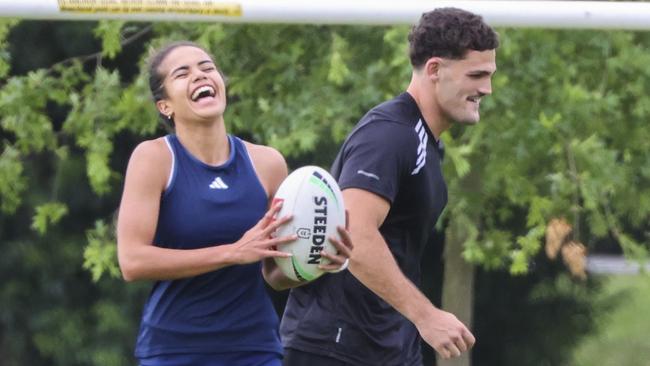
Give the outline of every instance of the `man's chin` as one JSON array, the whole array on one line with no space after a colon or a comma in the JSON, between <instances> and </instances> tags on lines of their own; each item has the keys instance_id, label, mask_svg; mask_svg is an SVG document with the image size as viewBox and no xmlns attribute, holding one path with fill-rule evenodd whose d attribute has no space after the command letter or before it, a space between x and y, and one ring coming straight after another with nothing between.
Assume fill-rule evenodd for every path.
<instances>
[{"instance_id":1,"label":"man's chin","mask_svg":"<svg viewBox=\"0 0 650 366\"><path fill-rule=\"evenodd\" d=\"M474 125L479 123L480 117L479 115L474 115L476 116L464 116L464 118L462 118L456 119L456 122L460 124L467 125Z\"/></svg>"}]
</instances>

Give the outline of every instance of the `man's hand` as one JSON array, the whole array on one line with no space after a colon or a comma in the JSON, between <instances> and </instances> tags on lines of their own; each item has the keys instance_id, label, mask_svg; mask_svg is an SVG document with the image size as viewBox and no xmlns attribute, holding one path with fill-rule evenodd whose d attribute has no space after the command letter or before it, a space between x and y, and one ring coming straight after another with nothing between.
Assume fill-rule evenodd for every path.
<instances>
[{"instance_id":1,"label":"man's hand","mask_svg":"<svg viewBox=\"0 0 650 366\"><path fill-rule=\"evenodd\" d=\"M452 314L435 308L431 314L420 322L416 326L421 336L428 344L434 348L443 359L448 359L452 357L458 357L464 352L468 351L475 344L475 338L465 325L461 322Z\"/></svg>"},{"instance_id":2,"label":"man's hand","mask_svg":"<svg viewBox=\"0 0 650 366\"><path fill-rule=\"evenodd\" d=\"M323 264L319 265L319 268L327 272L336 273L346 269L349 263L349 259L353 249L353 245L348 230L339 226L337 230L340 236L341 241L334 237L328 238L337 250L336 254L329 253L325 250L321 251L321 255L329 260L329 264Z\"/></svg>"}]
</instances>

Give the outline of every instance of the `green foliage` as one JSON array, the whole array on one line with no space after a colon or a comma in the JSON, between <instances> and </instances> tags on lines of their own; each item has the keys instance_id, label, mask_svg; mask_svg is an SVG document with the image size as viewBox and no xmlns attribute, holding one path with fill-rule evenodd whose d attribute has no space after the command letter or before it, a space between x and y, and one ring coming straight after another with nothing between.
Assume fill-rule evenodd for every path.
<instances>
[{"instance_id":1,"label":"green foliage","mask_svg":"<svg viewBox=\"0 0 650 366\"><path fill-rule=\"evenodd\" d=\"M141 72L135 79L132 84L125 87L118 102L114 107L114 113L116 117L115 128L114 132L126 130L138 136L147 136L155 133L159 126L158 119L158 113L152 106L151 98L147 82L145 73Z\"/></svg>"},{"instance_id":2,"label":"green foliage","mask_svg":"<svg viewBox=\"0 0 650 366\"><path fill-rule=\"evenodd\" d=\"M0 79L4 79L9 72L10 68L10 55L7 49L8 44L6 40L9 33L11 29L14 25L18 23L17 20L6 19L2 19L0 22Z\"/></svg>"},{"instance_id":3,"label":"green foliage","mask_svg":"<svg viewBox=\"0 0 650 366\"><path fill-rule=\"evenodd\" d=\"M3 365L68 365L72 366L103 365L119 366L133 364L132 355L136 314L140 309L144 287L126 286L122 283L104 278L95 284L88 273L82 269L82 249L86 239L80 235L75 235L74 224L71 220L61 220L58 225L50 227L46 236L28 235L22 240L13 240L6 235L12 232L2 221L3 234L2 243L3 254L0 258L0 275L3 279L0 289L0 311L3 336L0 345L3 351Z\"/></svg>"},{"instance_id":4,"label":"green foliage","mask_svg":"<svg viewBox=\"0 0 650 366\"><path fill-rule=\"evenodd\" d=\"M347 42L342 37L335 33L334 32L332 40L332 47L330 59L330 66L327 80L331 82L335 85L340 86L344 84L350 73L350 71L346 65L343 54L349 47Z\"/></svg>"},{"instance_id":5,"label":"green foliage","mask_svg":"<svg viewBox=\"0 0 650 366\"><path fill-rule=\"evenodd\" d=\"M50 203L39 205L41 206L36 207L36 213L33 219L32 225L32 229L36 230L40 235L44 235L47 231L49 225L54 225L58 223L62 217L68 213L68 209L67 206L59 202L50 202Z\"/></svg>"},{"instance_id":6,"label":"green foliage","mask_svg":"<svg viewBox=\"0 0 650 366\"><path fill-rule=\"evenodd\" d=\"M541 246L540 244L545 234L544 227L538 225L533 227L524 235L518 236L516 240L518 247L511 254L512 263L510 268L513 274L522 274L527 272L529 260L537 254Z\"/></svg>"},{"instance_id":7,"label":"green foliage","mask_svg":"<svg viewBox=\"0 0 650 366\"><path fill-rule=\"evenodd\" d=\"M475 319L473 331L477 339L472 358L474 363L487 366L517 366L521 365L544 366L573 365L565 363L571 356L572 349L578 344L582 336L592 331L594 326L594 319L608 309L608 304L592 302L599 287L598 282L590 279L585 283L572 279L559 264L537 256L535 270L512 277L508 270L487 271L479 269L476 277L475 294Z\"/></svg>"},{"instance_id":8,"label":"green foliage","mask_svg":"<svg viewBox=\"0 0 650 366\"><path fill-rule=\"evenodd\" d=\"M630 365L649 366L650 362L647 356L650 352L650 344L647 340L647 331L650 326L649 317L642 316L650 306L650 283L646 274L637 276L619 276L607 278L604 290L597 300L600 303L608 304L607 312L602 312L597 318L597 330L582 341L575 351L571 366L587 366L594 365L607 366Z\"/></svg>"},{"instance_id":9,"label":"green foliage","mask_svg":"<svg viewBox=\"0 0 650 366\"><path fill-rule=\"evenodd\" d=\"M101 20L95 29L94 33L102 42L102 54L111 59L115 58L118 53L122 50L122 30L126 21L113 21Z\"/></svg>"},{"instance_id":10,"label":"green foliage","mask_svg":"<svg viewBox=\"0 0 650 366\"><path fill-rule=\"evenodd\" d=\"M55 140L50 119L46 112L45 108L49 98L48 91L57 87L55 79L48 76L45 70L39 70L22 77L11 77L0 93L0 108L3 112L1 123L2 128L6 131L15 134L17 147L24 153L37 152L54 147Z\"/></svg>"},{"instance_id":11,"label":"green foliage","mask_svg":"<svg viewBox=\"0 0 650 366\"><path fill-rule=\"evenodd\" d=\"M121 87L118 73L109 71L99 67L95 73L93 83L85 86L81 95L74 93L70 96L71 110L64 125L64 130L76 136L76 144L85 150L88 167L87 173L92 187L99 194L104 194L111 190L109 179L113 175L108 164L109 158L113 148L112 138L115 133L118 119L114 112L114 106L120 102Z\"/></svg>"},{"instance_id":12,"label":"green foliage","mask_svg":"<svg viewBox=\"0 0 650 366\"><path fill-rule=\"evenodd\" d=\"M0 209L3 213L10 214L14 212L21 203L22 193L26 190L27 184L23 174L23 166L20 161L19 157L20 155L17 149L12 146L5 146L4 150L0 156L0 199L1 197Z\"/></svg>"},{"instance_id":13,"label":"green foliage","mask_svg":"<svg viewBox=\"0 0 650 366\"><path fill-rule=\"evenodd\" d=\"M647 34L618 32L570 31L501 30L502 45L497 54L499 71L493 79L493 96L485 98L480 125L471 128L455 129L444 138L450 163L446 167L450 190L450 221L459 219L453 206L462 204L466 215L474 218L471 224L481 231L479 239L466 245L466 258L489 267L508 265L512 273L524 273L530 260L538 251L545 226L554 217L564 217L574 225L574 238L589 246L613 237L630 254L646 256L649 240L637 234L647 229L650 206L648 199L650 181L646 173L649 154L647 146L640 139L648 139L648 129L638 122L650 118L645 97L650 88L647 78L631 76L648 74L647 68L638 63L638 58L650 61L650 55L644 46ZM468 198L472 205L459 202L458 197ZM635 234L637 239L628 241Z\"/></svg>"},{"instance_id":14,"label":"green foliage","mask_svg":"<svg viewBox=\"0 0 650 366\"><path fill-rule=\"evenodd\" d=\"M18 24L18 21L14 19L0 19L0 80L4 79L9 72L9 63L11 56L7 50L8 43L7 38L11 29L14 25Z\"/></svg>"},{"instance_id":15,"label":"green foliage","mask_svg":"<svg viewBox=\"0 0 650 366\"><path fill-rule=\"evenodd\" d=\"M14 336L10 341L0 336L0 351L13 364L91 365L123 365L129 363L142 292L119 283L114 228L107 224L116 210L126 162L135 142L163 133L148 90L145 61L149 51L170 40L191 39L210 49L228 80L228 106L225 118L228 131L280 149L293 167L303 163L330 165L338 146L355 123L371 107L406 89L410 76L405 27L258 25L183 23L134 24L111 21L96 22L94 34L100 44L79 45L79 54L62 54L33 69L16 76L10 73L9 41L15 22L1 21L0 34L0 236L2 284L0 291L2 328ZM512 30L502 28L497 72L493 81L494 96L484 98L481 123L471 127L456 127L442 136L446 147L445 173L451 198L441 225L446 224L465 238L464 258L492 270L502 268L525 277L532 259L539 251L548 220L563 216L575 227L574 238L588 245L614 240L629 257L648 257L648 220L650 216L650 129L645 127L650 116L650 58L648 34L625 32ZM528 300L541 309L552 294L571 307L570 296L588 298L583 286L564 277L550 285L541 285ZM150 27L151 31L139 39L124 36ZM66 46L82 42L68 36L62 41ZM79 26L63 22L52 25L55 29ZM569 323L585 329L585 319ZM539 340L550 353L552 341ZM100 296L101 301L90 300L90 294Z\"/></svg>"},{"instance_id":16,"label":"green foliage","mask_svg":"<svg viewBox=\"0 0 650 366\"><path fill-rule=\"evenodd\" d=\"M103 221L97 221L94 228L86 232L88 243L84 251L84 260L83 267L91 272L94 281L99 281L102 276L105 272L112 278L119 278L120 272L117 263L117 250L116 241L114 233L115 228L105 224Z\"/></svg>"}]
</instances>

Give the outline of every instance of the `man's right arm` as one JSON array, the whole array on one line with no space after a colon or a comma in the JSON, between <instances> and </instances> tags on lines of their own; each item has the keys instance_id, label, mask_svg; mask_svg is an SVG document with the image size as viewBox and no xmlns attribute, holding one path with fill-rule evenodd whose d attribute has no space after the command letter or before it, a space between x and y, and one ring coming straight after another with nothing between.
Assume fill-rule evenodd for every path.
<instances>
[{"instance_id":1,"label":"man's right arm","mask_svg":"<svg viewBox=\"0 0 650 366\"><path fill-rule=\"evenodd\" d=\"M343 197L349 212L349 229L354 247L350 261L349 271L362 283L408 319L414 323L423 339L430 345L444 358L456 356L469 349L475 342L474 336L453 314L437 309L415 285L403 274L378 229L383 222L390 208L390 203L378 195L362 189L349 188L343 190Z\"/></svg>"}]
</instances>

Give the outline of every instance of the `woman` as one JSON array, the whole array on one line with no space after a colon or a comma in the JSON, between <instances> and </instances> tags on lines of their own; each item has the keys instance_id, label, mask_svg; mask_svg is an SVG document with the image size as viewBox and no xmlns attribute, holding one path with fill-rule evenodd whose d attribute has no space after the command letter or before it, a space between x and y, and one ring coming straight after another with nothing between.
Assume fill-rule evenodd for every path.
<instances>
[{"instance_id":1,"label":"woman","mask_svg":"<svg viewBox=\"0 0 650 366\"><path fill-rule=\"evenodd\" d=\"M158 111L175 126L175 133L139 144L130 157L118 219L118 257L123 276L128 281L147 279L156 281L144 309L135 354L142 366L155 365L281 365L282 351L278 335L278 319L264 287L263 278L274 288L281 289L297 285L284 276L275 265L273 258L289 256L275 248L296 239L294 236L272 238L272 233L291 218L273 219L281 207L277 204L266 211L279 185L287 175L287 166L281 154L272 148L246 142L227 134L223 116L226 105L226 88L223 76L210 55L197 44L177 41L162 48L149 60L150 86ZM340 228L339 232L345 243L331 239L341 255L322 254L333 262L323 269L332 270L339 267L349 255L351 246L347 232Z\"/></svg>"}]
</instances>

